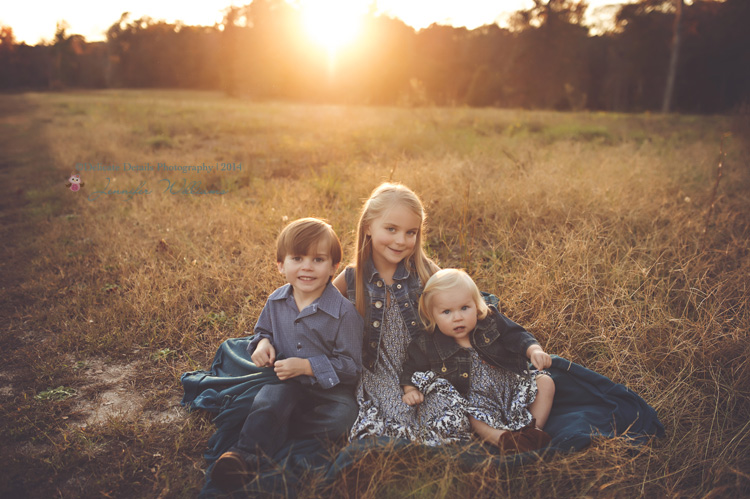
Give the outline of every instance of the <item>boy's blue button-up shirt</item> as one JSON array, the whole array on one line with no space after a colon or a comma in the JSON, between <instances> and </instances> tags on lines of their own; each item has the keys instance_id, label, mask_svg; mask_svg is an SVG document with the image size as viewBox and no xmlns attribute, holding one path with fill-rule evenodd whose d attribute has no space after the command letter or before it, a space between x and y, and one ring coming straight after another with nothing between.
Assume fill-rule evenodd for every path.
<instances>
[{"instance_id":1,"label":"boy's blue button-up shirt","mask_svg":"<svg viewBox=\"0 0 750 499\"><path fill-rule=\"evenodd\" d=\"M270 295L261 313L254 330L255 335L248 347L248 351L251 355L261 339L268 338L274 347L278 359L296 357L309 359L314 376L300 376L293 378L304 384L317 385L325 389L330 388L340 383L354 385L359 379L362 363L361 359L363 330L363 321L354 306L329 282L321 296L303 310L299 311L293 296L293 287L287 284L279 288Z\"/></svg>"}]
</instances>

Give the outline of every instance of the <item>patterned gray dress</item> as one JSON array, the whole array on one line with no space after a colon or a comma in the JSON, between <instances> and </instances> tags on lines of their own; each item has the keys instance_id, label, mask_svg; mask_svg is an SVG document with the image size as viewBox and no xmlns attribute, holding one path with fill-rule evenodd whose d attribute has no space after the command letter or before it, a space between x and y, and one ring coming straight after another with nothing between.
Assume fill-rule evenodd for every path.
<instances>
[{"instance_id":1,"label":"patterned gray dress","mask_svg":"<svg viewBox=\"0 0 750 499\"><path fill-rule=\"evenodd\" d=\"M467 401L467 412L476 419L485 423L493 428L514 431L522 428L531 422L532 416L527 408L535 399L538 391L535 377L547 371L532 371L523 376L502 368L495 368L482 361L475 349L469 348L472 361L470 379L471 383L469 392L466 397Z\"/></svg>"},{"instance_id":2,"label":"patterned gray dress","mask_svg":"<svg viewBox=\"0 0 750 499\"><path fill-rule=\"evenodd\" d=\"M465 402L451 384L429 373L415 373L420 377L416 385L425 396L424 402L417 406L409 406L403 402L399 379L410 339L408 331L389 286L387 292L389 296L385 312L377 361L372 371L364 369L357 391L359 413L350 433L350 440L372 436L398 437L432 446L470 439L470 426L464 407Z\"/></svg>"}]
</instances>

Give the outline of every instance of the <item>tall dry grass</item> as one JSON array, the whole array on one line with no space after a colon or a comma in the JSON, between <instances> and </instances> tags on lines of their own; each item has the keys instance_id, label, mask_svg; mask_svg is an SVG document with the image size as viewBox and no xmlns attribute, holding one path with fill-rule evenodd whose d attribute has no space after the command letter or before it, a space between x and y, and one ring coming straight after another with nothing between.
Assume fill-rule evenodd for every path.
<instances>
[{"instance_id":1,"label":"tall dry grass","mask_svg":"<svg viewBox=\"0 0 750 499\"><path fill-rule=\"evenodd\" d=\"M748 374L750 182L748 128L731 117L655 116L470 109L340 107L248 102L205 93L139 91L107 91L3 97L24 100L41 135L27 139L44 145L62 183L76 163L242 163L241 173L82 172L85 188L75 195L51 183L26 192L31 202L28 216L41 230L35 240L37 251L22 291L34 305L21 312L25 325L46 332L55 350L79 358L152 359L144 384L159 387L162 398L179 396L178 375L184 371L207 368L221 340L250 332L268 294L283 282L273 263L273 241L286 220L304 216L325 217L334 225L351 258L358 208L381 180L402 181L422 196L428 211L427 251L444 267L465 267L484 289L497 294L504 313L528 328L549 352L571 359L635 390L654 406L667 429L667 437L633 453L623 441L598 439L585 451L510 470L458 470L450 459L372 455L330 487L335 496L387 497L468 495L573 496L727 496L750 491ZM192 415L174 428L113 422L90 437L107 457L122 446L127 457L115 474L88 456L92 443L62 443L61 423L38 419L58 451L50 475L88 471L97 477L65 489L91 495L111 489L118 495L195 495L203 477L184 463L200 464L200 449L212 430L204 416ZM49 355L30 356L38 390L53 380L77 381L75 370ZM228 190L226 195L188 196L160 192L159 178L199 180L205 188ZM130 485L151 448L174 461L135 485ZM133 189L145 180L154 193L134 196L106 195L87 202L86 195L104 186L109 176L111 189ZM714 195L717 166L723 157L723 176ZM19 438L31 433L18 422ZM311 485L301 495L317 495Z\"/></svg>"}]
</instances>

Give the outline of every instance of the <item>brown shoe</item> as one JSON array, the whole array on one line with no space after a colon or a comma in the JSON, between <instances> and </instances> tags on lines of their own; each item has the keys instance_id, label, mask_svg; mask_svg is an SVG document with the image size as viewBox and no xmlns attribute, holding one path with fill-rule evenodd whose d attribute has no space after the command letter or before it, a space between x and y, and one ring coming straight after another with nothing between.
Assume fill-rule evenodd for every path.
<instances>
[{"instance_id":1,"label":"brown shoe","mask_svg":"<svg viewBox=\"0 0 750 499\"><path fill-rule=\"evenodd\" d=\"M517 431L507 431L501 434L497 444L500 448L503 454L523 453L539 449L545 447L550 443L551 439L550 435L536 427L536 421L533 419L528 425Z\"/></svg>"},{"instance_id":2,"label":"brown shoe","mask_svg":"<svg viewBox=\"0 0 750 499\"><path fill-rule=\"evenodd\" d=\"M221 491L228 492L233 491L241 488L250 481L251 475L247 465L243 457L239 452L233 451L227 451L221 455L214 465L211 474L211 479Z\"/></svg>"},{"instance_id":3,"label":"brown shoe","mask_svg":"<svg viewBox=\"0 0 750 499\"><path fill-rule=\"evenodd\" d=\"M500 449L502 454L513 454L519 452L519 446L521 434L521 430L515 431L506 430L502 433L498 439L497 445Z\"/></svg>"}]
</instances>

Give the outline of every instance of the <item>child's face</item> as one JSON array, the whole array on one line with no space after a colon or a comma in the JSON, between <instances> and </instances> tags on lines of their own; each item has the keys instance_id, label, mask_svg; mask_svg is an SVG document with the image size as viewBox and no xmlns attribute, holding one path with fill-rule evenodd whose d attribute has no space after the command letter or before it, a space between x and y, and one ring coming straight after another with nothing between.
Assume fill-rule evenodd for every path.
<instances>
[{"instance_id":1,"label":"child's face","mask_svg":"<svg viewBox=\"0 0 750 499\"><path fill-rule=\"evenodd\" d=\"M314 251L311 249L307 255L299 255L287 254L283 262L278 262L278 269L295 290L295 294L311 298L317 298L322 294L329 280L335 273L337 266L332 263L329 245L321 242Z\"/></svg>"},{"instance_id":2,"label":"child's face","mask_svg":"<svg viewBox=\"0 0 750 499\"><path fill-rule=\"evenodd\" d=\"M421 218L406 206L402 205L396 205L387 211L381 216L373 220L366 230L366 234L371 237L373 260L377 268L379 264L396 265L413 253L421 224Z\"/></svg>"},{"instance_id":3,"label":"child's face","mask_svg":"<svg viewBox=\"0 0 750 499\"><path fill-rule=\"evenodd\" d=\"M474 329L477 323L478 312L476 304L470 291L461 287L455 288L439 292L431 300L430 309L437 326L442 333L453 338L459 343L468 342L469 333Z\"/></svg>"}]
</instances>

